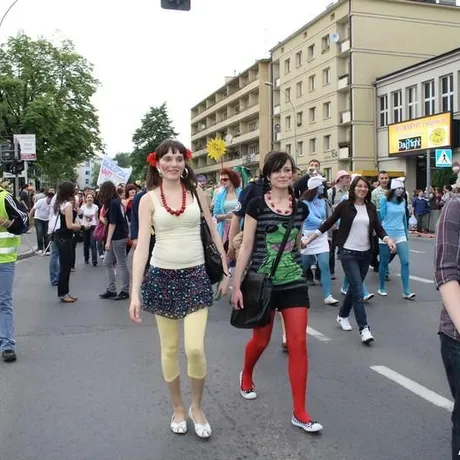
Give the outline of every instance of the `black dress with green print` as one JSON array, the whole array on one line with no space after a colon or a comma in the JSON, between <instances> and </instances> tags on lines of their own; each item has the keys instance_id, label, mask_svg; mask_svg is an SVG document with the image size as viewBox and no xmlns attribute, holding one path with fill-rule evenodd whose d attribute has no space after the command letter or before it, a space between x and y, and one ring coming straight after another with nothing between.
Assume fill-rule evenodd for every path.
<instances>
[{"instance_id":1,"label":"black dress with green print","mask_svg":"<svg viewBox=\"0 0 460 460\"><path fill-rule=\"evenodd\" d=\"M295 307L309 307L308 287L303 272L300 251L298 245L298 239L303 224L309 213L307 206L301 202L295 202L295 221L273 280L274 289L272 306L278 310ZM246 214L257 220L256 232L249 270L259 273L269 274L282 242L291 217L290 215L281 215L271 210L262 196L251 200L248 204Z\"/></svg>"}]
</instances>

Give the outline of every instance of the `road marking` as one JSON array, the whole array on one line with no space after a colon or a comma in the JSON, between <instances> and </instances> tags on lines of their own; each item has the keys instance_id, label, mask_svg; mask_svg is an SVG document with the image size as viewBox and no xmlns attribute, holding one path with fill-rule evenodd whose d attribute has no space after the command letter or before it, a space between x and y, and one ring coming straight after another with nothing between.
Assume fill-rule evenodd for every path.
<instances>
[{"instance_id":1,"label":"road marking","mask_svg":"<svg viewBox=\"0 0 460 460\"><path fill-rule=\"evenodd\" d=\"M414 381L400 374L385 366L370 366L371 369L380 374L397 383L418 396L435 405L449 411L453 411L454 404L452 401L438 394Z\"/></svg>"},{"instance_id":2,"label":"road marking","mask_svg":"<svg viewBox=\"0 0 460 460\"><path fill-rule=\"evenodd\" d=\"M416 281L427 284L434 284L434 280L420 277L412 275L410 275L409 278L414 281ZM397 276L401 277L401 274L397 274Z\"/></svg>"},{"instance_id":3,"label":"road marking","mask_svg":"<svg viewBox=\"0 0 460 460\"><path fill-rule=\"evenodd\" d=\"M410 252L418 254L426 254L426 252L422 251L414 250L410 250Z\"/></svg>"},{"instance_id":4,"label":"road marking","mask_svg":"<svg viewBox=\"0 0 460 460\"><path fill-rule=\"evenodd\" d=\"M320 332L314 329L309 326L307 326L307 334L313 337L314 337L322 342L327 342L331 341L331 339Z\"/></svg>"}]
</instances>

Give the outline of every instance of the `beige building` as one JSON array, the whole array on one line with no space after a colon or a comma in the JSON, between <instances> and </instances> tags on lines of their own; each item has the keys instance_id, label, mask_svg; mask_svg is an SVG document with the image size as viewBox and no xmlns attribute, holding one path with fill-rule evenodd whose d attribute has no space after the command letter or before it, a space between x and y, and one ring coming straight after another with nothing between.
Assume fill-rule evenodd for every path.
<instances>
[{"instance_id":1,"label":"beige building","mask_svg":"<svg viewBox=\"0 0 460 460\"><path fill-rule=\"evenodd\" d=\"M194 154L192 165L197 174L204 174L211 180L216 180L218 171L223 167L247 166L257 176L264 155L269 151L270 141L270 118L269 93L265 84L269 79L269 68L270 60L264 59L258 61L239 75L233 78L229 78L224 85L201 102L191 109L191 131L192 149ZM209 158L206 146L209 140L217 137L225 139L227 144L227 153L223 158L223 162L217 162Z\"/></svg>"},{"instance_id":2,"label":"beige building","mask_svg":"<svg viewBox=\"0 0 460 460\"><path fill-rule=\"evenodd\" d=\"M430 58L452 49L460 42L460 9L447 0L440 4L410 0L338 0L312 21L272 49L272 89L274 148L290 151L295 156L300 167L304 170L310 160L315 159L321 161L323 172L328 178L333 178L338 169L352 170L368 176L376 174L378 163L377 158L376 121L377 113L374 83L378 77Z\"/></svg>"}]
</instances>

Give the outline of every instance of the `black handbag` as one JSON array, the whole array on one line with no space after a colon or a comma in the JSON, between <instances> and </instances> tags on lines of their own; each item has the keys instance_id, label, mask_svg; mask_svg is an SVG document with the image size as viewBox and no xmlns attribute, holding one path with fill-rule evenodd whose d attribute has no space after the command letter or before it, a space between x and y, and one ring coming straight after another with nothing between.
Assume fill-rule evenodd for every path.
<instances>
[{"instance_id":1,"label":"black handbag","mask_svg":"<svg viewBox=\"0 0 460 460\"><path fill-rule=\"evenodd\" d=\"M248 270L241 284L241 289L244 308L239 310L233 309L230 321L231 325L240 329L253 329L267 326L271 322L272 307L271 302L273 286L272 280L274 277L292 229L294 225L297 209L294 209L291 216L287 229L271 269L270 275L256 273Z\"/></svg>"},{"instance_id":2,"label":"black handbag","mask_svg":"<svg viewBox=\"0 0 460 460\"><path fill-rule=\"evenodd\" d=\"M223 279L224 273L222 257L213 240L211 231L204 216L202 207L197 192L195 194L200 209L201 215L200 226L201 238L203 246L206 272L212 284L218 283Z\"/></svg>"}]
</instances>

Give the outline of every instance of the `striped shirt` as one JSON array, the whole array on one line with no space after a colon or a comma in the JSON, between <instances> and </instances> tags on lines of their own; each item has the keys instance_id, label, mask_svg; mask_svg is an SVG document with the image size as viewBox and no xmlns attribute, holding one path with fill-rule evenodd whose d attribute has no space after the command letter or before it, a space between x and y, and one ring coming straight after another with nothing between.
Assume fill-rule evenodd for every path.
<instances>
[{"instance_id":1,"label":"striped shirt","mask_svg":"<svg viewBox=\"0 0 460 460\"><path fill-rule=\"evenodd\" d=\"M258 198L254 198L249 202L246 210L246 214L257 220L257 225L250 269L258 273L262 273L269 275L291 217L277 214L268 207L262 196ZM308 215L308 208L303 202L298 202L297 205L294 225L290 234L273 280L274 285L283 285L283 288L293 288L305 285L301 262L301 256L297 242L303 223Z\"/></svg>"},{"instance_id":2,"label":"striped shirt","mask_svg":"<svg viewBox=\"0 0 460 460\"><path fill-rule=\"evenodd\" d=\"M437 288L451 281L455 281L460 282L460 197L455 197L448 201L443 208L442 212L437 225L435 251L435 280ZM441 332L455 340L460 341L460 333L456 329L451 319L443 305L440 318L439 332Z\"/></svg>"}]
</instances>

